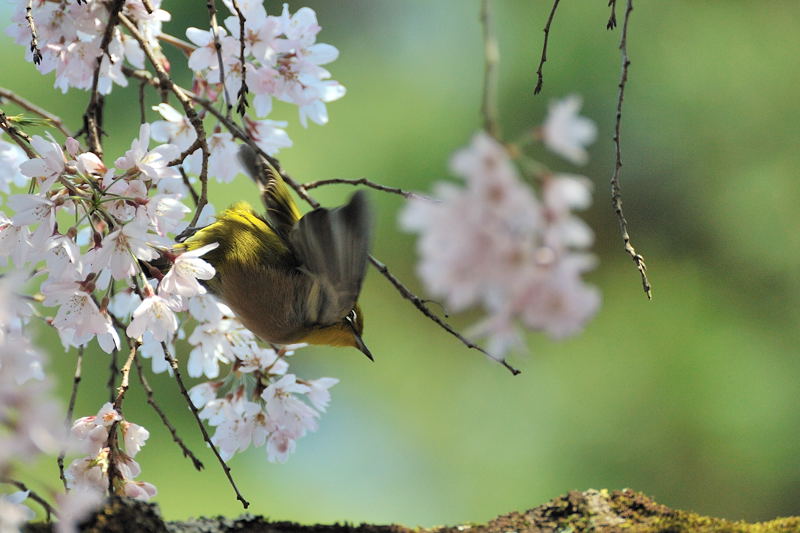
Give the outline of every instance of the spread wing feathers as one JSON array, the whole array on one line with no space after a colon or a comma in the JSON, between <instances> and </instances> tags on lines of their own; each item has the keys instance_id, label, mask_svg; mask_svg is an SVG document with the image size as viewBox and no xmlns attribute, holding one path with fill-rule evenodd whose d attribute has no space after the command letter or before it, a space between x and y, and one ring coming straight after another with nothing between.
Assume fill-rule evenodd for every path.
<instances>
[{"instance_id":1,"label":"spread wing feathers","mask_svg":"<svg viewBox=\"0 0 800 533\"><path fill-rule=\"evenodd\" d=\"M304 215L289 235L289 242L301 265L301 269L312 277L313 286L308 296L308 321L326 325L341 321L354 307L364 278L368 259L371 227L369 210L364 191L357 191L346 205L332 209L319 208Z\"/></svg>"},{"instance_id":2,"label":"spread wing feathers","mask_svg":"<svg viewBox=\"0 0 800 533\"><path fill-rule=\"evenodd\" d=\"M252 179L258 183L261 189L262 198L266 211L269 224L279 235L286 238L301 216L300 212L291 196L285 183L277 170L271 164L248 145L241 145L238 155L240 161Z\"/></svg>"}]
</instances>

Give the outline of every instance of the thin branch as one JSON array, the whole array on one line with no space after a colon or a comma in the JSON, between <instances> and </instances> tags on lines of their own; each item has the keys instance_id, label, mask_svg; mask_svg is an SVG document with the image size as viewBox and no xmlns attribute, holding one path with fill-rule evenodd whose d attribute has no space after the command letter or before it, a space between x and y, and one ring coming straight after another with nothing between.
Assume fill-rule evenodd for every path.
<instances>
[{"instance_id":1,"label":"thin branch","mask_svg":"<svg viewBox=\"0 0 800 533\"><path fill-rule=\"evenodd\" d=\"M157 37L158 39L175 47L182 51L184 54L189 55L198 47L190 43L172 35L164 33L160 33Z\"/></svg>"},{"instance_id":2,"label":"thin branch","mask_svg":"<svg viewBox=\"0 0 800 533\"><path fill-rule=\"evenodd\" d=\"M499 139L500 135L497 106L497 94L498 74L497 69L499 61L499 49L493 29L491 7L491 0L482 0L480 18L482 26L484 46L484 58L485 64L483 86L483 95L481 111L484 122L484 130L493 137Z\"/></svg>"},{"instance_id":3,"label":"thin branch","mask_svg":"<svg viewBox=\"0 0 800 533\"><path fill-rule=\"evenodd\" d=\"M147 85L147 81L141 80L139 86L139 92L138 90L139 98L140 121L140 125L147 122L146 114L145 95L145 89Z\"/></svg>"},{"instance_id":4,"label":"thin branch","mask_svg":"<svg viewBox=\"0 0 800 533\"><path fill-rule=\"evenodd\" d=\"M68 429L71 426L73 418L75 404L79 385L82 379L82 364L84 352L84 346L79 346L77 353L77 360L73 380L71 392L66 415L65 424ZM62 450L59 455L57 461L59 469L59 476L66 490L67 488L67 481L64 474L64 459L66 454L66 450Z\"/></svg>"},{"instance_id":5,"label":"thin branch","mask_svg":"<svg viewBox=\"0 0 800 533\"><path fill-rule=\"evenodd\" d=\"M34 64L39 65L42 60L42 54L38 44L38 39L34 20L32 14L32 8L33 0L28 0L26 8L25 18L30 30L31 35L30 50L32 53L32 57Z\"/></svg>"},{"instance_id":6,"label":"thin branch","mask_svg":"<svg viewBox=\"0 0 800 533\"><path fill-rule=\"evenodd\" d=\"M369 260L382 275L387 278L403 297L411 302L420 312L456 338L470 349L474 349L482 353L492 359L497 361L514 375L518 375L521 371L512 366L504 359L499 360L493 356L481 347L462 335L446 322L433 313L425 303L425 301L421 299L412 292L389 271L387 266L370 254Z\"/></svg>"},{"instance_id":7,"label":"thin branch","mask_svg":"<svg viewBox=\"0 0 800 533\"><path fill-rule=\"evenodd\" d=\"M158 80L158 85L163 91L168 90L172 92L181 104L187 117L195 130L197 137L201 144L202 156L201 170L199 176L201 191L194 215L188 227L195 226L202 210L207 203L208 185L208 162L210 153L202 120L195 109L192 100L189 96L190 92L183 89L174 83L155 56L151 48L133 23L124 15L120 15L120 21L128 30L131 35L140 45L149 61L154 67ZM144 75L140 73L145 71L132 71L123 68L123 72L136 72L141 79L153 78L150 74Z\"/></svg>"},{"instance_id":8,"label":"thin branch","mask_svg":"<svg viewBox=\"0 0 800 533\"><path fill-rule=\"evenodd\" d=\"M231 99L225 81L224 61L223 60L220 40L219 35L220 31L217 20L217 14L215 0L206 0L207 8L209 15L209 20L218 62L219 74L219 79L222 86L226 108L226 115L230 117L232 106Z\"/></svg>"},{"instance_id":9,"label":"thin branch","mask_svg":"<svg viewBox=\"0 0 800 533\"><path fill-rule=\"evenodd\" d=\"M116 377L118 372L117 363L118 350L116 348L110 353L109 372L109 377L106 383L109 394L109 402L114 402L115 400L116 394L115 390L116 386Z\"/></svg>"},{"instance_id":10,"label":"thin branch","mask_svg":"<svg viewBox=\"0 0 800 533\"><path fill-rule=\"evenodd\" d=\"M240 32L239 40L240 44L240 60L242 71L242 82L237 97L238 101L237 108L237 112L244 117L248 105L247 96L249 89L246 82L247 78L246 73L245 50L245 39L246 35L245 28L246 19L239 6L237 0L232 0L232 5L236 13L239 20Z\"/></svg>"},{"instance_id":11,"label":"thin branch","mask_svg":"<svg viewBox=\"0 0 800 533\"><path fill-rule=\"evenodd\" d=\"M26 154L31 159L39 157L29 144L30 138L26 133L14 126L8 118L3 110L0 110L0 129L6 132L9 136Z\"/></svg>"},{"instance_id":12,"label":"thin branch","mask_svg":"<svg viewBox=\"0 0 800 533\"><path fill-rule=\"evenodd\" d=\"M560 0L554 0L550 13L543 31L544 31L544 38L541 57L538 68L536 72L537 76L537 83L534 90L534 94L539 94L542 88L543 82L543 68L544 64L547 60L547 49L551 24L555 15Z\"/></svg>"},{"instance_id":13,"label":"thin branch","mask_svg":"<svg viewBox=\"0 0 800 533\"><path fill-rule=\"evenodd\" d=\"M24 109L42 117L51 123L63 134L67 137L71 137L71 134L66 128L61 118L36 105L24 98L5 88L0 87L0 98L8 100L16 104Z\"/></svg>"},{"instance_id":14,"label":"thin branch","mask_svg":"<svg viewBox=\"0 0 800 533\"><path fill-rule=\"evenodd\" d=\"M181 166L178 169L182 177L183 182L189 192L193 202L196 207L200 199L197 193L192 185L186 172Z\"/></svg>"},{"instance_id":15,"label":"thin branch","mask_svg":"<svg viewBox=\"0 0 800 533\"><path fill-rule=\"evenodd\" d=\"M202 433L204 440L211 449L221 465L226 476L236 495L236 497L242 504L245 509L249 507L249 503L241 494L231 474L231 469L221 456L217 448L212 441L200 417L197 409L191 399L182 379L179 367L177 360L170 355L166 344L162 342L162 347L165 359L169 364L172 369L180 390L188 405Z\"/></svg>"},{"instance_id":16,"label":"thin branch","mask_svg":"<svg viewBox=\"0 0 800 533\"><path fill-rule=\"evenodd\" d=\"M121 370L121 381L120 385L116 390L116 396L112 398L113 406L114 410L121 416L123 416L123 412L122 408L125 395L129 387L129 376L132 364L136 356L139 344L134 340L129 339L128 344L130 349L129 354ZM108 435L107 446L109 450L108 478L109 486L109 494L114 494L114 483L116 478L123 478L117 466L117 455L118 451L117 442L118 438L117 429L120 421L114 421L108 431Z\"/></svg>"},{"instance_id":17,"label":"thin branch","mask_svg":"<svg viewBox=\"0 0 800 533\"><path fill-rule=\"evenodd\" d=\"M269 160L287 184L295 190L299 196L313 208L318 208L321 204L308 194L307 190L284 171L282 170L278 161L261 150L243 130L237 125L225 117L206 99L193 95L193 99L212 113L233 135L249 145L260 154ZM378 270L395 288L404 298L412 302L423 314L456 338L469 348L477 350L495 360L493 356L476 344L462 335L436 315L428 308L424 301L412 292L390 272L387 266L373 256L370 256L370 261ZM500 363L514 375L520 374L519 370L513 367L506 360L501 360Z\"/></svg>"},{"instance_id":18,"label":"thin branch","mask_svg":"<svg viewBox=\"0 0 800 533\"><path fill-rule=\"evenodd\" d=\"M640 273L643 289L649 299L652 299L652 293L651 286L646 273L647 268L642 256L636 252L628 232L627 221L624 215L620 184L619 180L622 166L620 136L623 103L624 99L624 93L628 77L628 71L630 64L627 51L627 34L630 15L633 9L633 0L627 0L627 6L625 11L619 46L622 66L617 103L615 127L613 140L615 147L615 165L611 181L611 195L612 205L618 219L625 250L632 259Z\"/></svg>"},{"instance_id":19,"label":"thin branch","mask_svg":"<svg viewBox=\"0 0 800 533\"><path fill-rule=\"evenodd\" d=\"M108 55L108 60L112 61L108 48L119 19L122 10L125 4L125 0L113 0L113 4L106 6L109 10L109 17L100 46L100 52L96 59L96 64L93 76L90 100L84 115L84 128L87 138L89 150L102 159L103 153L101 139L103 99L98 92L99 77L103 59Z\"/></svg>"},{"instance_id":20,"label":"thin branch","mask_svg":"<svg viewBox=\"0 0 800 533\"><path fill-rule=\"evenodd\" d=\"M306 191L322 186L338 184L344 184L356 186L361 185L380 191L399 195L407 199L423 199L433 201L438 201L435 199L398 188L387 186L373 182L365 178L350 179L338 178L331 178L305 183L299 186Z\"/></svg>"},{"instance_id":21,"label":"thin branch","mask_svg":"<svg viewBox=\"0 0 800 533\"><path fill-rule=\"evenodd\" d=\"M140 359L137 356L134 360L137 371L137 375L146 395L146 401L156 412L159 416L162 422L170 432L173 440L180 448L184 456L192 461L194 467L199 471L205 468L203 464L185 444L177 433L177 431L168 419L164 412L155 400L153 390L149 384L144 374Z\"/></svg>"},{"instance_id":22,"label":"thin branch","mask_svg":"<svg viewBox=\"0 0 800 533\"><path fill-rule=\"evenodd\" d=\"M8 478L1 478L0 482L14 486L22 491L26 491L30 494L28 496L42 506L46 513L47 522L51 522L51 516L57 514L55 508L42 497L34 491L27 487L23 482Z\"/></svg>"},{"instance_id":23,"label":"thin branch","mask_svg":"<svg viewBox=\"0 0 800 533\"><path fill-rule=\"evenodd\" d=\"M608 5L610 8L610 15L606 27L609 30L616 28L617 24L616 13L616 0L609 0Z\"/></svg>"}]
</instances>

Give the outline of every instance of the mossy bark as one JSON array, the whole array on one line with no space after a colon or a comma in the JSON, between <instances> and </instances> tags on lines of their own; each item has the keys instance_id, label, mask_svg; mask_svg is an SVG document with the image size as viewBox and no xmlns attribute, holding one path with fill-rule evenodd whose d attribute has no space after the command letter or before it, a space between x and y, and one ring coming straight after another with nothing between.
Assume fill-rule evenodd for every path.
<instances>
[{"instance_id":1,"label":"mossy bark","mask_svg":"<svg viewBox=\"0 0 800 533\"><path fill-rule=\"evenodd\" d=\"M336 533L340 532L363 533L478 533L541 532L545 533L592 532L668 533L693 532L737 533L800 532L800 517L784 518L756 524L729 521L672 509L657 503L640 493L630 490L616 491L589 490L582 492L574 491L524 512L514 512L500 516L485 524L466 524L425 529L395 525L347 524L319 525L304 525L288 522L271 522L260 516L244 515L237 518L202 518L176 522L163 522L156 505L118 498L110 499L104 507L84 523L82 531L104 533L226 533L230 532L303 533ZM50 525L41 523L28 526L26 531L35 532L51 531Z\"/></svg>"}]
</instances>

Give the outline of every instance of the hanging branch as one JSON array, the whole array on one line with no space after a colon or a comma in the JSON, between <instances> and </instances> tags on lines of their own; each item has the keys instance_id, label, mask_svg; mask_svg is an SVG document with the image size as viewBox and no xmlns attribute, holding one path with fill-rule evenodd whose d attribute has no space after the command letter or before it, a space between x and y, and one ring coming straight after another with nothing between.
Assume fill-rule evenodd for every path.
<instances>
[{"instance_id":1,"label":"hanging branch","mask_svg":"<svg viewBox=\"0 0 800 533\"><path fill-rule=\"evenodd\" d=\"M177 360L170 355L166 343L161 343L165 359L172 369L181 393L186 401L201 431L204 440L211 449L222 467L225 474L236 495L237 500L241 502L246 510L250 504L241 494L231 474L231 469L221 456L217 448L211 439L200 417L197 409L191 399L182 378Z\"/></svg>"},{"instance_id":2,"label":"hanging branch","mask_svg":"<svg viewBox=\"0 0 800 533\"><path fill-rule=\"evenodd\" d=\"M207 8L209 15L209 20L218 62L219 72L219 79L222 86L226 110L226 116L230 117L232 106L231 99L225 81L225 77L224 64L219 36L220 29L218 25L216 8L215 4L215 0L207 0Z\"/></svg>"},{"instance_id":3,"label":"hanging branch","mask_svg":"<svg viewBox=\"0 0 800 533\"><path fill-rule=\"evenodd\" d=\"M176 429L171 423L164 412L155 400L153 390L146 378L140 360L137 356L134 360L137 371L137 375L146 395L146 401L156 412L165 426L171 434L173 440L180 448L184 456L192 461L193 465L196 470L200 471L204 468L203 464L185 444L178 434Z\"/></svg>"},{"instance_id":4,"label":"hanging branch","mask_svg":"<svg viewBox=\"0 0 800 533\"><path fill-rule=\"evenodd\" d=\"M66 128L61 118L36 105L24 98L5 88L0 87L0 99L5 99L14 103L20 107L37 115L43 118L54 126L63 134L67 137L73 136Z\"/></svg>"},{"instance_id":5,"label":"hanging branch","mask_svg":"<svg viewBox=\"0 0 800 533\"><path fill-rule=\"evenodd\" d=\"M109 18L100 46L100 53L97 57L92 83L90 101L83 116L84 122L83 130L86 134L89 150L94 153L102 160L103 156L103 151L101 142L102 118L103 99L98 90L98 86L101 68L104 57L108 56L108 60L112 61L108 48L112 38L114 30L120 21L119 17L125 4L125 0L114 0L109 8Z\"/></svg>"},{"instance_id":6,"label":"hanging branch","mask_svg":"<svg viewBox=\"0 0 800 533\"><path fill-rule=\"evenodd\" d=\"M79 346L77 353L77 361L73 379L72 387L66 415L65 425L68 429L71 426L73 417L75 403L77 397L78 387L82 379L82 364L84 352L84 346ZM63 484L65 489L67 489L67 481L64 474L64 459L67 451L63 448L57 459L57 463L59 468L59 476Z\"/></svg>"},{"instance_id":7,"label":"hanging branch","mask_svg":"<svg viewBox=\"0 0 800 533\"><path fill-rule=\"evenodd\" d=\"M616 13L616 0L609 0L608 5L610 8L610 15L606 27L609 30L616 28L617 24Z\"/></svg>"},{"instance_id":8,"label":"hanging branch","mask_svg":"<svg viewBox=\"0 0 800 533\"><path fill-rule=\"evenodd\" d=\"M29 159L37 158L38 156L29 144L30 138L27 134L13 125L3 110L0 109L0 129L6 132L13 141L25 152Z\"/></svg>"},{"instance_id":9,"label":"hanging branch","mask_svg":"<svg viewBox=\"0 0 800 533\"><path fill-rule=\"evenodd\" d=\"M110 355L109 370L109 377L107 381L107 387L109 394L109 402L114 402L116 395L116 377L118 372L117 363L118 349L115 348Z\"/></svg>"},{"instance_id":10,"label":"hanging branch","mask_svg":"<svg viewBox=\"0 0 800 533\"><path fill-rule=\"evenodd\" d=\"M245 59L245 27L246 19L239 6L237 0L232 0L232 5L236 13L239 20L240 33L239 37L240 49L240 62L242 70L242 82L237 96L238 102L237 107L237 111L241 116L245 115L248 106L247 95L249 91L247 84L247 71Z\"/></svg>"},{"instance_id":11,"label":"hanging branch","mask_svg":"<svg viewBox=\"0 0 800 533\"><path fill-rule=\"evenodd\" d=\"M158 80L153 80L151 75L146 71L137 71L139 79L149 80L152 84L154 82L163 91L169 90L173 93L181 104L186 115L195 130L202 152L202 160L199 178L201 185L201 192L196 207L194 215L188 227L194 227L203 209L207 203L208 185L208 162L210 153L202 120L194 108L193 103L189 96L190 92L175 84L159 62L151 48L133 23L124 15L120 15L120 21L128 30L134 39L139 43L149 61L155 70ZM124 68L122 73L134 73L130 69Z\"/></svg>"},{"instance_id":12,"label":"hanging branch","mask_svg":"<svg viewBox=\"0 0 800 533\"><path fill-rule=\"evenodd\" d=\"M298 186L307 191L318 187L337 184L345 184L355 186L361 185L387 193L399 195L407 199L423 199L434 202L439 200L416 193L393 187L386 186L378 183L373 182L365 178L350 179L338 178L331 178L308 182Z\"/></svg>"},{"instance_id":13,"label":"hanging branch","mask_svg":"<svg viewBox=\"0 0 800 533\"><path fill-rule=\"evenodd\" d=\"M33 0L28 0L26 7L25 18L30 30L31 35L30 48L34 64L39 65L41 62L43 57L38 45L38 39L34 21L32 15L32 8Z\"/></svg>"},{"instance_id":14,"label":"hanging branch","mask_svg":"<svg viewBox=\"0 0 800 533\"><path fill-rule=\"evenodd\" d=\"M26 484L20 481L8 478L1 478L0 482L14 486L20 490L28 492L28 496L42 506L45 511L47 523L51 521L51 516L57 514L53 506L49 503L41 496L34 491L28 488Z\"/></svg>"},{"instance_id":15,"label":"hanging branch","mask_svg":"<svg viewBox=\"0 0 800 533\"><path fill-rule=\"evenodd\" d=\"M550 13L544 28L544 38L541 57L536 73L537 75L537 83L534 90L534 94L540 94L543 84L543 68L544 64L547 60L547 47L548 45L550 28L560 1L561 0L554 0Z\"/></svg>"},{"instance_id":16,"label":"hanging branch","mask_svg":"<svg viewBox=\"0 0 800 533\"><path fill-rule=\"evenodd\" d=\"M636 252L628 232L627 221L623 212L620 182L619 180L622 166L620 140L620 134L624 93L628 77L628 70L630 63L627 52L627 34L630 15L633 9L632 0L627 0L627 5L624 15L619 47L621 55L622 67L618 94L614 135L613 139L615 147L615 165L611 180L611 196L613 208L618 219L625 250L636 265L641 277L643 289L648 298L652 300L652 292L650 283L646 274L646 265L642 256Z\"/></svg>"},{"instance_id":17,"label":"hanging branch","mask_svg":"<svg viewBox=\"0 0 800 533\"><path fill-rule=\"evenodd\" d=\"M483 98L481 112L484 119L484 130L494 138L500 138L500 131L496 101L496 94L498 82L498 74L497 69L499 61L499 49L493 29L491 7L490 0L482 0L480 18L482 26L484 45L484 55L485 65L483 85Z\"/></svg>"}]
</instances>

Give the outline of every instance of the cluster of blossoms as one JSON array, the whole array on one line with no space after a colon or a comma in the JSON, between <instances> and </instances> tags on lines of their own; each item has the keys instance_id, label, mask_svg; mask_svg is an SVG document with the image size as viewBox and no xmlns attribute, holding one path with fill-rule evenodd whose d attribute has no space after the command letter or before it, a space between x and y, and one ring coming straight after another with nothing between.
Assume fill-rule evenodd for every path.
<instances>
[{"instance_id":1,"label":"cluster of blossoms","mask_svg":"<svg viewBox=\"0 0 800 533\"><path fill-rule=\"evenodd\" d=\"M457 152L451 162L451 170L464 179L464 186L447 183L437 184L435 191L438 202L421 199L413 199L401 216L401 223L406 229L420 233L418 248L420 256L418 271L428 290L455 312L479 304L488 312L486 318L474 327L474 334L488 337L490 354L501 359L511 348L524 348L518 324L560 338L576 333L597 310L600 303L599 291L583 282L581 275L594 266L594 258L584 251L592 244L593 234L584 222L572 214L572 210L587 208L591 202L591 182L582 176L539 172L540 196L523 181L506 148L486 133L478 132L468 147ZM595 138L594 124L577 114L581 101L571 97L552 106L541 132L546 145L555 152L576 163L584 162L586 156L584 146Z\"/></svg>"},{"instance_id":2,"label":"cluster of blossoms","mask_svg":"<svg viewBox=\"0 0 800 533\"><path fill-rule=\"evenodd\" d=\"M175 247L175 239L190 223L190 189L201 172L201 150L197 149L197 131L185 114L165 101L153 108L155 121L143 123L129 148L121 157L103 160L70 137L57 141L51 134L32 136L25 152L16 144L0 139L0 268L33 274L14 280L15 290L31 296L12 299L8 282L1 285L0 333L0 475L11 460L24 460L37 454L64 451L64 418L52 403L40 356L22 331L32 316L55 329L65 349L95 345L108 354L120 350L123 340L138 348L134 357L151 358L153 372L172 372L175 364L185 364L189 375L214 380L194 387L190 396L214 431L213 441L226 459L252 446L266 446L268 460L284 462L301 436L314 429L329 400L333 377L305 381L288 372L287 358L300 346L265 348L202 284L217 274L202 256L216 247L216 243L189 252ZM244 24L244 65L240 55L240 20L231 2L225 2L232 14L218 31L222 68L212 33L189 27L186 34L196 46L162 34L160 25L171 18L158 1L124 0L120 14L137 28L144 46L121 23L108 30L109 6L101 1L17 1L9 32L43 73L54 72L57 89L91 89L99 58L98 94L108 94L114 85L127 86L127 66L146 70L145 58L154 59L165 71L171 70L159 43L167 41L186 51L194 79L192 98L220 101L250 98L255 117L241 116L241 129L269 155L292 144L285 130L287 123L266 119L274 99L298 106L300 123L327 123L326 104L344 95L344 89L322 66L337 58L335 47L315 42L320 29L313 11L304 7L291 15L285 5L281 16L268 16L260 2L241 0L236 3L247 20ZM147 500L157 492L152 484L135 480L141 470L134 458L150 433L127 420L109 403L97 415L77 419L70 432L81 455L64 472L71 491L58 498L59 518L65 532L110 488L120 494ZM233 136L218 124L205 139L209 149L208 177L227 184L242 172ZM31 516L23 501L25 492L0 497L0 515L12 517L11 530ZM215 208L208 203L193 223L198 228L211 222ZM38 49L31 47L33 28L38 39ZM198 118L210 123L202 109ZM223 365L230 369L221 379Z\"/></svg>"},{"instance_id":3,"label":"cluster of blossoms","mask_svg":"<svg viewBox=\"0 0 800 533\"><path fill-rule=\"evenodd\" d=\"M28 51L26 58L35 63L42 74L55 71L55 87L66 93L69 88L91 89L98 58L103 56L96 89L102 94L110 94L113 84L127 86L127 80L122 70L124 60L136 68L144 68L145 54L137 41L117 28L113 30L107 49L108 54L103 53L102 44L109 19L109 10L105 2L97 1L76 2L40 0L26 1L14 1L15 9L12 15L12 24L7 31L17 43L26 47ZM160 8L161 0L150 0L151 13L141 0L127 0L121 12L133 22L148 44L155 50L159 50L157 38L161 31L162 22L170 20L170 14ZM32 37L30 22L26 19L28 6L38 38L38 52L30 46ZM164 65L168 65L166 58L158 54Z\"/></svg>"},{"instance_id":4,"label":"cluster of blossoms","mask_svg":"<svg viewBox=\"0 0 800 533\"><path fill-rule=\"evenodd\" d=\"M95 416L82 417L74 422L71 432L74 443L85 456L74 460L64 472L68 488L103 494L109 486L109 471L113 466L117 475L113 478L116 492L132 498L147 500L156 494L156 488L150 483L134 480L142 470L134 458L149 437L149 433L145 428L125 420L114 408L111 403L106 403ZM122 433L125 451L120 450L117 444L116 434L120 429Z\"/></svg>"},{"instance_id":5,"label":"cluster of blossoms","mask_svg":"<svg viewBox=\"0 0 800 533\"><path fill-rule=\"evenodd\" d=\"M62 407L53 395L52 385L44 371L46 360L43 354L33 346L30 340L30 321L36 318L36 312L31 302L20 297L14 292L24 280L14 275L6 275L0 282L0 478L11 477L20 463L30 462L43 454L54 454L64 450L64 443L68 442ZM57 501L57 532L64 533L76 531L76 526L101 500L96 492L74 491L60 496ZM16 531L26 522L34 518L35 512L25 504L30 492L26 490L0 495L0 531Z\"/></svg>"}]
</instances>

